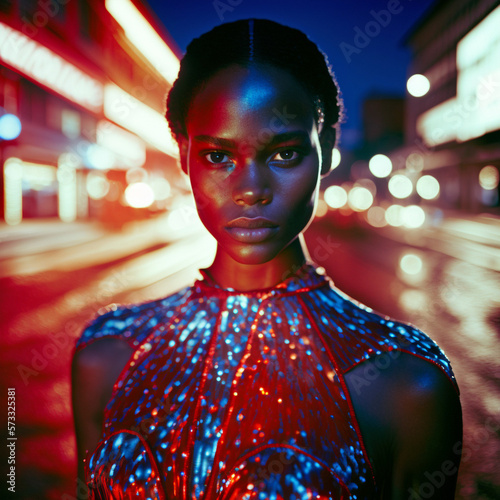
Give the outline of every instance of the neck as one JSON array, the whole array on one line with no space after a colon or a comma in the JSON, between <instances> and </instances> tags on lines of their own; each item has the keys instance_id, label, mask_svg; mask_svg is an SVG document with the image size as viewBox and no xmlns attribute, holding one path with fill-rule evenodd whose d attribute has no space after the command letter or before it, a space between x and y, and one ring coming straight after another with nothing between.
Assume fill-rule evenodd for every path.
<instances>
[{"instance_id":1,"label":"neck","mask_svg":"<svg viewBox=\"0 0 500 500\"><path fill-rule=\"evenodd\" d=\"M252 265L239 263L218 248L216 254L213 264L207 269L208 273L215 281L220 286L224 288L231 288L241 291L248 291L258 289L273 287L298 271L300 267L304 265L308 256L307 249L301 233L293 242L271 261L261 264Z\"/></svg>"}]
</instances>

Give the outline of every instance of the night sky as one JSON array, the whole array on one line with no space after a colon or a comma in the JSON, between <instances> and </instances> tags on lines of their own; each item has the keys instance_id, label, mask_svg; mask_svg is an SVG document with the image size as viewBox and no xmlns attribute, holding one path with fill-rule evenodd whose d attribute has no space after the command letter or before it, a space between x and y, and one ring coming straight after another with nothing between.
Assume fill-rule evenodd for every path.
<instances>
[{"instance_id":1,"label":"night sky","mask_svg":"<svg viewBox=\"0 0 500 500\"><path fill-rule=\"evenodd\" d=\"M302 30L327 54L342 91L346 112L346 120L342 127L341 149L350 149L359 137L361 126L361 106L363 98L373 92L404 96L409 61L411 57L410 51L402 45L402 38L435 0L300 0L292 2L284 0L147 0L183 52L191 39L221 23L252 17L270 19ZM373 14L383 10L389 13L377 19ZM360 36L355 40L356 32L369 33L364 40Z\"/></svg>"}]
</instances>

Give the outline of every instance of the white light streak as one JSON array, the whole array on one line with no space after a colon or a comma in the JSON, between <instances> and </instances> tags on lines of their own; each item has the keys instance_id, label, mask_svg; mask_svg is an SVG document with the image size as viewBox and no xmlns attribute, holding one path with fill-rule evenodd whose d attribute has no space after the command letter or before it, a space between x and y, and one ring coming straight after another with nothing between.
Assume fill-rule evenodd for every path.
<instances>
[{"instance_id":1,"label":"white light streak","mask_svg":"<svg viewBox=\"0 0 500 500\"><path fill-rule=\"evenodd\" d=\"M58 189L58 214L60 219L65 222L71 222L77 219L77 182L76 169L62 160L59 163L57 171Z\"/></svg>"},{"instance_id":2,"label":"white light streak","mask_svg":"<svg viewBox=\"0 0 500 500\"><path fill-rule=\"evenodd\" d=\"M5 161L4 168L4 195L5 199L4 204L4 215L6 223L10 225L14 225L19 224L22 220L22 169L23 169L21 160L17 158L10 158Z\"/></svg>"},{"instance_id":3,"label":"white light streak","mask_svg":"<svg viewBox=\"0 0 500 500\"><path fill-rule=\"evenodd\" d=\"M106 120L102 120L98 122L96 132L96 143L101 146L113 152L119 159L123 166L128 168L133 167L140 167L144 165L146 158L146 148L144 142L136 135L130 133Z\"/></svg>"},{"instance_id":4,"label":"white light streak","mask_svg":"<svg viewBox=\"0 0 500 500\"><path fill-rule=\"evenodd\" d=\"M151 108L113 84L108 84L105 86L104 99L104 112L106 117L135 134L159 150L174 157L178 157L178 147L171 135L171 133L164 116L160 113Z\"/></svg>"},{"instance_id":5,"label":"white light streak","mask_svg":"<svg viewBox=\"0 0 500 500\"><path fill-rule=\"evenodd\" d=\"M106 0L105 4L106 8L123 29L126 36L132 43L164 78L168 82L172 84L177 77L180 65L178 58L133 3L129 0Z\"/></svg>"},{"instance_id":6,"label":"white light streak","mask_svg":"<svg viewBox=\"0 0 500 500\"><path fill-rule=\"evenodd\" d=\"M70 100L94 112L98 112L102 109L103 93L103 88L102 84L44 46L7 25L0 22L0 59L17 70Z\"/></svg>"}]
</instances>

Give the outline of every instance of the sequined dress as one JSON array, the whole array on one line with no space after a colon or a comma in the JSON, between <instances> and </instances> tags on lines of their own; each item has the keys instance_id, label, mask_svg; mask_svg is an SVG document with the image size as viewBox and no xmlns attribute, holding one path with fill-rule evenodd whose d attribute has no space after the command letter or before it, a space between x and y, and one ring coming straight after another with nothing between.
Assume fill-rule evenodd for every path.
<instances>
[{"instance_id":1,"label":"sequined dress","mask_svg":"<svg viewBox=\"0 0 500 500\"><path fill-rule=\"evenodd\" d=\"M354 301L337 289L322 270L308 262L299 273L268 289L244 292L221 288L201 269L202 279L166 298L138 305L111 308L88 325L77 343L77 350L99 338L113 336L125 339L135 350L115 385L105 412L102 439L95 450L90 450L86 462L86 479L94 499L127 498L182 500L319 499L326 500L375 498L379 489L365 448L344 377L349 370L368 359L395 350L408 352L437 365L455 382L448 359L429 337L412 326L391 320Z\"/></svg>"}]
</instances>

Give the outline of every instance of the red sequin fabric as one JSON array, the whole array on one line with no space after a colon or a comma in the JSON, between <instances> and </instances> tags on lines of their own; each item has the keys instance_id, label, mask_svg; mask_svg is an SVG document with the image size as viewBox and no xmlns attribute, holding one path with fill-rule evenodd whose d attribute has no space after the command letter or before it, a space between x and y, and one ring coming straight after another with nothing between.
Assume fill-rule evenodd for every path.
<instances>
[{"instance_id":1,"label":"red sequin fabric","mask_svg":"<svg viewBox=\"0 0 500 500\"><path fill-rule=\"evenodd\" d=\"M351 299L337 289L321 269L308 262L300 271L272 288L245 292L221 288L201 269L203 278L167 298L138 305L111 308L88 325L78 342L77 349L106 336L119 336L136 350L119 378L105 412L103 435L96 449L91 451L86 462L86 478L93 499L245 500L370 499L377 497L379 490L362 438L344 378L349 370L370 358L395 350L408 352L437 365L455 382L448 359L429 337L414 327L380 315Z\"/></svg>"}]
</instances>

